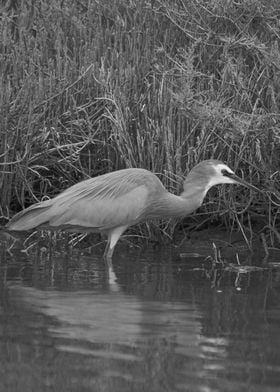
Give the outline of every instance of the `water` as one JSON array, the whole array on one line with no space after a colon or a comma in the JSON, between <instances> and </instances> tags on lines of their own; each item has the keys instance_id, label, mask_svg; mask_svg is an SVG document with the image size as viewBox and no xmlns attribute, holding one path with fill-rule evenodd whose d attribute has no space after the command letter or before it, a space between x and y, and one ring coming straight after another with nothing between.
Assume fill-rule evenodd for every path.
<instances>
[{"instance_id":1,"label":"water","mask_svg":"<svg viewBox=\"0 0 280 392\"><path fill-rule=\"evenodd\" d=\"M252 391L278 391L280 386L280 270L277 266L256 270L235 270L231 268L211 268L211 263L193 252L179 257L179 251L166 248L146 251L118 249L114 259L114 271L109 274L99 254L90 254L87 250L69 249L62 247L38 242L27 254L15 248L12 254L7 253L7 243L2 243L0 272L0 392L61 391L128 392L181 391L201 392Z\"/></svg>"}]
</instances>

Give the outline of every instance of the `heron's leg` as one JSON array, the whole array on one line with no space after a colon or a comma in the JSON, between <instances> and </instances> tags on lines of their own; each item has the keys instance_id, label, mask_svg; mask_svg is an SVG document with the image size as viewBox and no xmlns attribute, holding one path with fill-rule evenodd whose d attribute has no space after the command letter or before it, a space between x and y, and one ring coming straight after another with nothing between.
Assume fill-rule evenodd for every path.
<instances>
[{"instance_id":1,"label":"heron's leg","mask_svg":"<svg viewBox=\"0 0 280 392\"><path fill-rule=\"evenodd\" d=\"M127 228L127 226L121 226L113 229L108 232L108 239L104 254L104 258L107 262L109 266L112 266L112 257L114 250L115 247L119 239L122 234Z\"/></svg>"},{"instance_id":2,"label":"heron's leg","mask_svg":"<svg viewBox=\"0 0 280 392\"><path fill-rule=\"evenodd\" d=\"M108 238L105 250L103 256L105 263L106 263L109 270L112 269L112 258L113 250L115 249L110 249L110 242L109 238Z\"/></svg>"},{"instance_id":3,"label":"heron's leg","mask_svg":"<svg viewBox=\"0 0 280 392\"><path fill-rule=\"evenodd\" d=\"M110 242L109 235L108 236L105 249L103 256L104 259L106 260L108 256L110 246Z\"/></svg>"}]
</instances>

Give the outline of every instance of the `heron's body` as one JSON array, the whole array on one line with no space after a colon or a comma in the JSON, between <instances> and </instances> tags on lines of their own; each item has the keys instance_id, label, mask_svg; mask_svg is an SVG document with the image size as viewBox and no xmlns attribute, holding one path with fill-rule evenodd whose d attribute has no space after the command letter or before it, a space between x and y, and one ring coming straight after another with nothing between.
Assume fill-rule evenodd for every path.
<instances>
[{"instance_id":1,"label":"heron's body","mask_svg":"<svg viewBox=\"0 0 280 392\"><path fill-rule=\"evenodd\" d=\"M122 233L130 226L151 219L158 218L183 217L191 213L201 205L208 190L214 185L221 183L240 183L247 186L252 187L239 178L225 165L221 161L210 160L202 162L193 169L187 177L184 183L184 191L179 197L168 192L156 175L144 169L124 169L86 180L72 186L52 199L38 203L16 214L7 225L7 229L17 231L38 228L58 229L77 232L102 232L108 235L108 244L105 252L107 258L111 258L115 246ZM221 174L225 169L230 177Z\"/></svg>"}]
</instances>

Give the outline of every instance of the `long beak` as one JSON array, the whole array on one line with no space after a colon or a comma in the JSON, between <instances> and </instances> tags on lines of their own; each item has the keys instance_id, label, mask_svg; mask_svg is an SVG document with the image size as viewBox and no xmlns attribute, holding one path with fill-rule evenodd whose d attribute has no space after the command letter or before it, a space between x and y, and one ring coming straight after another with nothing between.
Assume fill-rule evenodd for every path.
<instances>
[{"instance_id":1,"label":"long beak","mask_svg":"<svg viewBox=\"0 0 280 392\"><path fill-rule=\"evenodd\" d=\"M262 194L262 191L256 187L252 185L243 179L239 177L235 174L230 174L229 177L235 181L235 182L248 188L252 190L253 191L257 192L261 192Z\"/></svg>"}]
</instances>

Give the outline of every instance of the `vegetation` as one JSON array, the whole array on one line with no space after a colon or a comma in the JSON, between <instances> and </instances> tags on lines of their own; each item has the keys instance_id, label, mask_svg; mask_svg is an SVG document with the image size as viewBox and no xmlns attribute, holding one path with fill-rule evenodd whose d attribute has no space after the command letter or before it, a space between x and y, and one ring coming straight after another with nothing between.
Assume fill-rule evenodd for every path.
<instances>
[{"instance_id":1,"label":"vegetation","mask_svg":"<svg viewBox=\"0 0 280 392\"><path fill-rule=\"evenodd\" d=\"M278 0L208 0L199 2L195 0L143 0L43 1L20 0L6 2L1 11L0 134L0 200L3 217L47 196L53 196L77 181L123 167L143 167L159 174L166 187L173 192L180 192L181 177L199 161L210 158L221 159L250 182L268 191L265 195L253 195L248 199L249 191L238 187L222 187L211 191L204 206L198 213L208 221L221 220L231 227L238 227L250 242L246 229L252 234L252 226L265 228L266 241L273 246L279 245L280 121L280 51L280 9ZM163 230L168 232L175 226L171 224Z\"/></svg>"}]
</instances>

